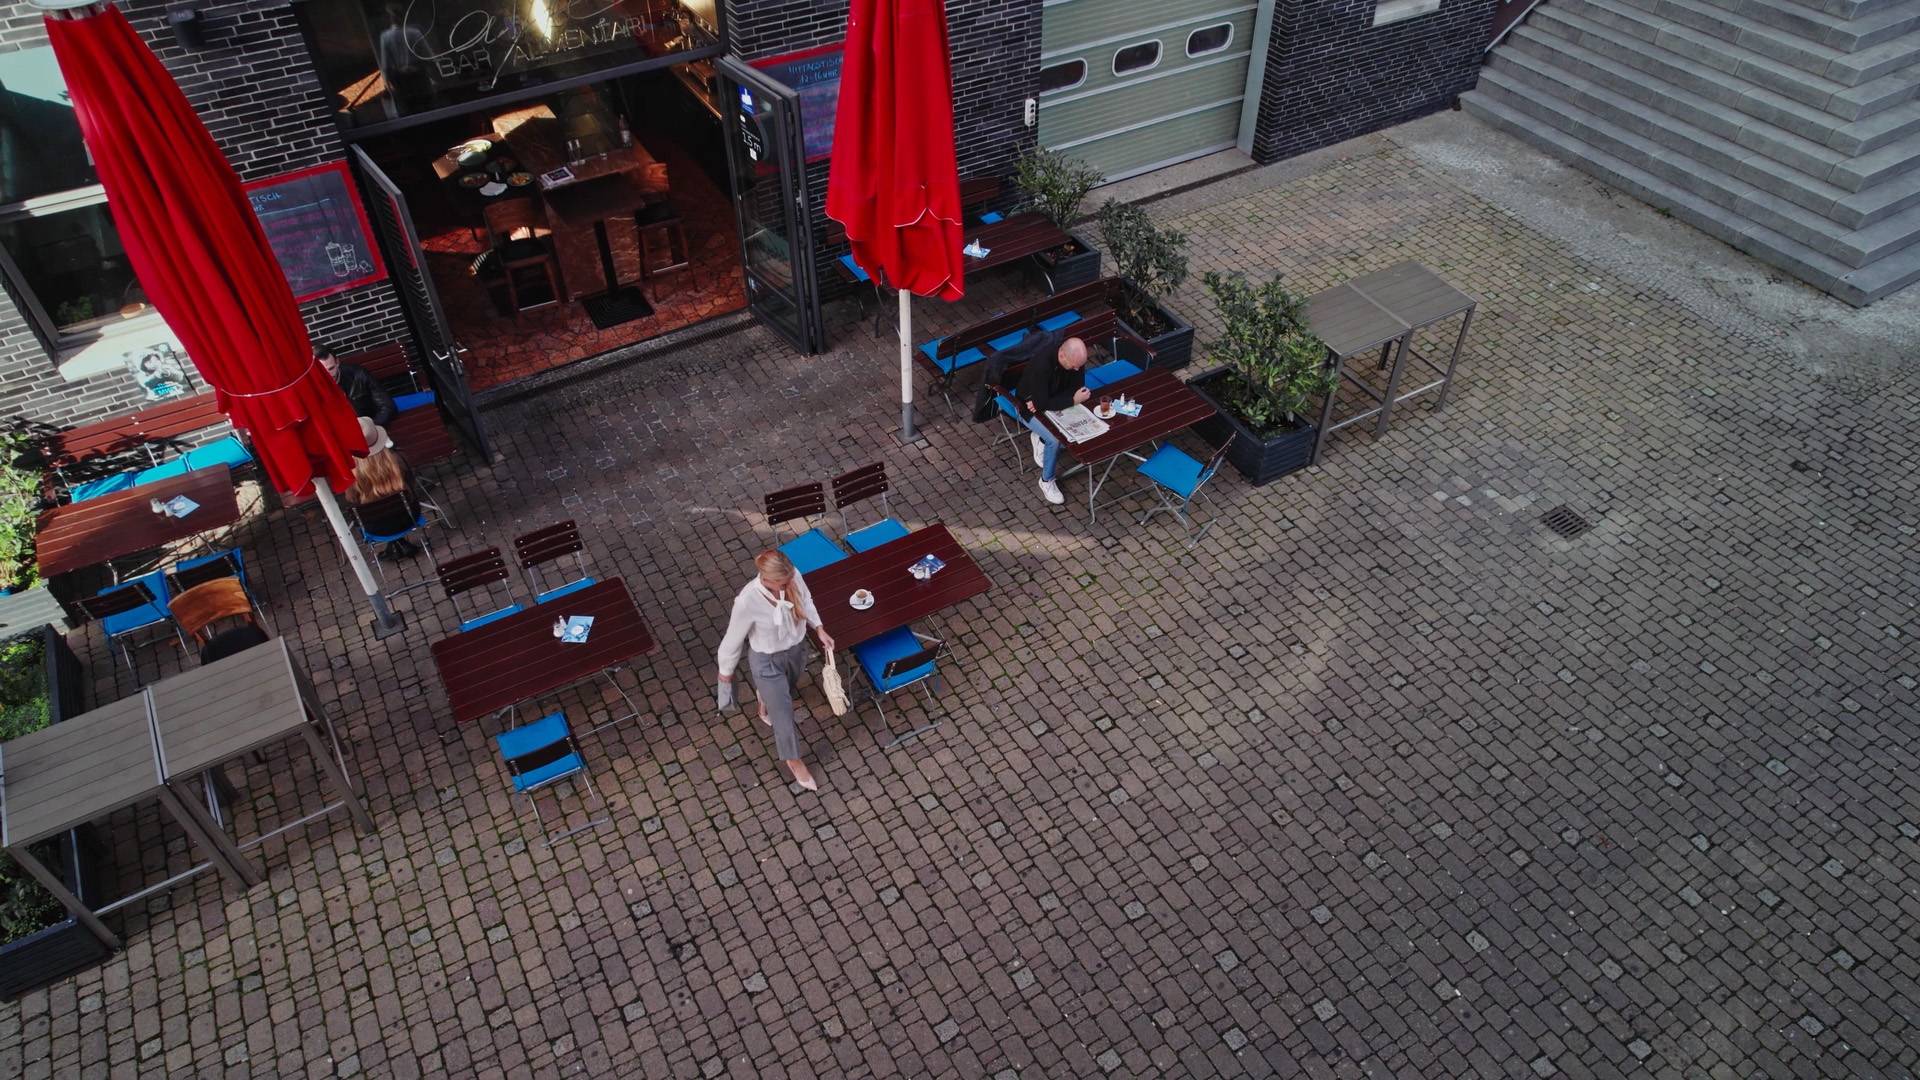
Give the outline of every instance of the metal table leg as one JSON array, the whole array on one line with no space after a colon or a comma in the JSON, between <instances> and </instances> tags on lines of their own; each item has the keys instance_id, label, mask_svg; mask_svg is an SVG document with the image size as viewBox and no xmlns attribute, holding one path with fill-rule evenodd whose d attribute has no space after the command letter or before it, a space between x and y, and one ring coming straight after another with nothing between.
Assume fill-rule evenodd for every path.
<instances>
[{"instance_id":1,"label":"metal table leg","mask_svg":"<svg viewBox=\"0 0 1920 1080\"><path fill-rule=\"evenodd\" d=\"M1445 407L1451 388L1451 384L1460 354L1476 311L1477 305L1467 309L1464 319L1445 373L1441 391L1436 403L1436 409Z\"/></svg>"},{"instance_id":2,"label":"metal table leg","mask_svg":"<svg viewBox=\"0 0 1920 1080\"><path fill-rule=\"evenodd\" d=\"M69 914L110 950L118 950L123 944L89 908L62 883L60 879L30 854L28 843L6 849L8 854L51 895L62 904Z\"/></svg>"},{"instance_id":3,"label":"metal table leg","mask_svg":"<svg viewBox=\"0 0 1920 1080\"><path fill-rule=\"evenodd\" d=\"M1411 330L1398 339L1398 348L1389 375L1384 397L1381 402L1379 417L1375 426L1376 437L1384 435L1388 429L1392 410L1396 397L1398 384L1404 369L1412 334Z\"/></svg>"}]
</instances>

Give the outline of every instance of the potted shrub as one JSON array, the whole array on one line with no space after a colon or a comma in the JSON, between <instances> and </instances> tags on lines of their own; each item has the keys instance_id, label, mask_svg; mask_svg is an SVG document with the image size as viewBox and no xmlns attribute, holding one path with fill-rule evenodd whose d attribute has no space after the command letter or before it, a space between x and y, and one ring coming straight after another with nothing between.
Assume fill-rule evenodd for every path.
<instances>
[{"instance_id":1,"label":"potted shrub","mask_svg":"<svg viewBox=\"0 0 1920 1080\"><path fill-rule=\"evenodd\" d=\"M1193 327L1165 306L1165 301L1187 278L1186 235L1178 230L1159 228L1143 208L1109 199L1096 214L1106 255L1112 260L1120 285L1114 300L1120 319L1153 350L1155 367L1182 368L1191 360Z\"/></svg>"},{"instance_id":2,"label":"potted shrub","mask_svg":"<svg viewBox=\"0 0 1920 1080\"><path fill-rule=\"evenodd\" d=\"M1040 212L1069 235L1069 242L1035 256L1046 271L1052 292L1096 281L1100 272L1100 252L1070 230L1088 193L1103 180L1101 174L1080 160L1038 147L1018 161L1012 182L1019 193L1018 210Z\"/></svg>"},{"instance_id":3,"label":"potted shrub","mask_svg":"<svg viewBox=\"0 0 1920 1080\"><path fill-rule=\"evenodd\" d=\"M67 626L66 616L58 601L49 593L45 583L38 580L33 548L39 514L43 507L42 484L44 470L37 437L28 431L24 422L17 422L9 429L0 429L0 639L51 621Z\"/></svg>"},{"instance_id":4,"label":"potted shrub","mask_svg":"<svg viewBox=\"0 0 1920 1080\"><path fill-rule=\"evenodd\" d=\"M1314 399L1333 390L1337 374L1327 363L1327 348L1305 325L1302 314L1305 298L1288 290L1277 276L1256 286L1238 272L1228 275L1208 271L1202 280L1219 308L1224 329L1220 337L1206 344L1207 355L1221 365L1191 380L1188 384L1219 407L1220 415L1195 427L1216 445L1231 431L1239 434L1227 457L1252 484L1259 486L1308 464L1318 432L1311 420Z\"/></svg>"},{"instance_id":5,"label":"potted shrub","mask_svg":"<svg viewBox=\"0 0 1920 1080\"><path fill-rule=\"evenodd\" d=\"M0 852L0 997L11 998L104 960L109 951L9 857ZM79 665L62 636L49 624L0 642L0 740L16 738L77 713L79 704ZM89 833L75 829L34 846L34 853L86 903L97 905L99 889L95 879L96 856Z\"/></svg>"}]
</instances>

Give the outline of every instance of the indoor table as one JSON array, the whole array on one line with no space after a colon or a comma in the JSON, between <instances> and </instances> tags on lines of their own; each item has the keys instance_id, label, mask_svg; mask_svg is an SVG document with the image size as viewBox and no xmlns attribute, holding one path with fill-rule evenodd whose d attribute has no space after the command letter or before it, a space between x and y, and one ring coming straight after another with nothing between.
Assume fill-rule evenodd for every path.
<instances>
[{"instance_id":1,"label":"indoor table","mask_svg":"<svg viewBox=\"0 0 1920 1080\"><path fill-rule=\"evenodd\" d=\"M658 647L623 581L614 577L481 626L446 637L432 644L432 654L445 689L456 726L515 709L518 705L598 673L605 674ZM595 620L587 642L565 644L553 635L555 619L591 615ZM637 706L608 674L608 680L627 702L633 713L596 726L594 730L640 715Z\"/></svg>"},{"instance_id":2,"label":"indoor table","mask_svg":"<svg viewBox=\"0 0 1920 1080\"><path fill-rule=\"evenodd\" d=\"M81 502L58 506L40 516L36 544L36 556L41 576L49 578L159 547L230 524L239 518L239 507L229 467L221 465L196 470ZM183 494L200 505L183 518L152 512L150 501L157 498L164 502Z\"/></svg>"},{"instance_id":3,"label":"indoor table","mask_svg":"<svg viewBox=\"0 0 1920 1080\"><path fill-rule=\"evenodd\" d=\"M802 576L825 628L837 646L850 648L988 591L992 582L943 524L936 523L864 552L856 553ZM944 568L924 582L915 578L908 569L928 553L945 562ZM851 608L850 596L862 587L873 593L874 603L866 611Z\"/></svg>"},{"instance_id":4,"label":"indoor table","mask_svg":"<svg viewBox=\"0 0 1920 1080\"><path fill-rule=\"evenodd\" d=\"M1104 421L1109 429L1101 435L1077 444L1067 440L1043 410L1042 423L1060 440L1062 449L1088 477L1089 524L1096 520L1096 496L1117 460L1144 445L1157 442L1215 414L1217 409L1166 368L1151 368L1144 372L1101 387L1086 403L1090 410L1102 396L1117 400L1123 395L1142 404L1140 416L1117 415Z\"/></svg>"}]
</instances>

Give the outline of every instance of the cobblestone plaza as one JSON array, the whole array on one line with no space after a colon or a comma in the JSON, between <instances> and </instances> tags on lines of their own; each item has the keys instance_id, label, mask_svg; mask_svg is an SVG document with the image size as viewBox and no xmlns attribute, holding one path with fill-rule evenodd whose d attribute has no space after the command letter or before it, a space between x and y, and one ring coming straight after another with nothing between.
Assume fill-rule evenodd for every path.
<instances>
[{"instance_id":1,"label":"cobblestone plaza","mask_svg":"<svg viewBox=\"0 0 1920 1080\"><path fill-rule=\"evenodd\" d=\"M440 468L454 551L476 550L564 516L579 521L599 571L624 576L664 647L620 677L647 715L582 741L613 821L549 850L524 838L492 748L478 730L443 746L446 700L428 652L452 611L411 592L407 635L377 643L317 514L255 514L240 529L260 595L350 738L380 835L362 839L335 817L264 849L271 882L243 895L209 876L125 918L128 948L94 970L0 1008L0 1075L349 1076L1909 1076L1920 1069L1920 796L1916 791L1919 380L1910 357L1806 359L1763 323L1732 328L1533 229L1386 139L1370 136L1272 185L1157 211L1190 234L1195 268L1279 272L1304 291L1414 258L1482 301L1448 408L1409 407L1384 437L1343 431L1319 467L1256 490L1223 473L1216 525L1190 556L1165 517L1140 528L1124 513L1046 506L1014 453L935 403L919 448L895 444L894 351L847 314L831 353L800 358L757 327L495 407L486 415L504 460ZM943 521L979 559L995 588L925 628L954 647L931 736L892 751L871 707L834 719L810 687L816 796L789 786L752 714L713 710L713 650L752 555L775 539L758 510L763 492L884 459L908 525ZM318 791L299 758L273 755L241 775L243 832ZM185 851L151 819L115 818L122 867L179 863ZM929 334L975 320L1035 286L1006 276L951 309L921 304ZM90 703L133 692L91 629L72 636L98 678ZM1172 303L1211 336L1211 311L1196 280ZM582 719L613 707L598 687L560 699ZM1540 520L1562 506L1592 526L1565 539Z\"/></svg>"}]
</instances>

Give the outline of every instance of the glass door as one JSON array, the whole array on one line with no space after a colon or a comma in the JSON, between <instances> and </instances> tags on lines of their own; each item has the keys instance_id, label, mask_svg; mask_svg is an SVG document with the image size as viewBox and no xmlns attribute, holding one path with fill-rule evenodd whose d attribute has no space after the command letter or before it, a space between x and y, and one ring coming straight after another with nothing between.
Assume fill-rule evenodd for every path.
<instances>
[{"instance_id":1,"label":"glass door","mask_svg":"<svg viewBox=\"0 0 1920 1080\"><path fill-rule=\"evenodd\" d=\"M389 270L425 359L437 402L448 421L485 461L492 461L492 452L469 390L459 355L462 351L448 325L403 193L362 148L355 146L352 153L370 190L368 208L385 246Z\"/></svg>"},{"instance_id":2,"label":"glass door","mask_svg":"<svg viewBox=\"0 0 1920 1080\"><path fill-rule=\"evenodd\" d=\"M825 346L820 316L798 98L796 92L732 57L723 57L715 65L725 127L729 171L743 255L749 309L804 353L818 352Z\"/></svg>"}]
</instances>

